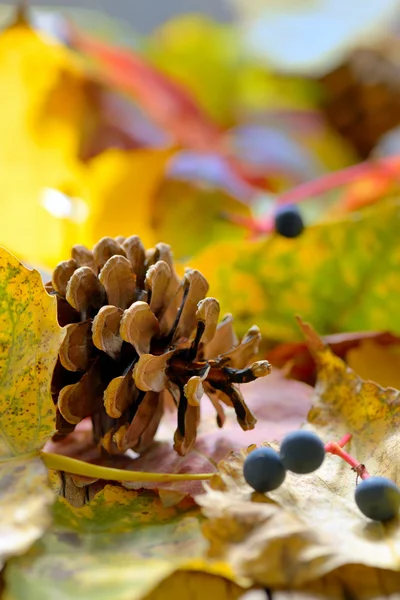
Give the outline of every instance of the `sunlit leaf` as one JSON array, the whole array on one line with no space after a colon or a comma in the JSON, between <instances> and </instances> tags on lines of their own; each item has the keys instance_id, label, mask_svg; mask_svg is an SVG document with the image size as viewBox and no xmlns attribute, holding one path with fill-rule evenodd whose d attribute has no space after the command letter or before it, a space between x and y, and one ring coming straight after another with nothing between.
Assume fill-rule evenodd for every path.
<instances>
[{"instance_id":1,"label":"sunlit leaf","mask_svg":"<svg viewBox=\"0 0 400 600\"><path fill-rule=\"evenodd\" d=\"M1 117L4 141L0 149L2 198L0 203L2 218L0 229L0 243L32 264L48 267L55 266L69 251L72 244L92 245L103 235L139 232L145 237L149 230L148 217L151 212L151 199L164 173L164 165L170 155L167 151L137 151L111 150L103 152L86 164L80 161L81 157L88 158L113 145L124 148L122 137L124 120L130 121L116 95L106 95L101 85L93 82L76 58L67 48L22 24L6 30L0 34L0 97L4 99ZM31 78L31 72L38 72L37 77ZM114 107L108 106L114 100Z\"/></svg>"},{"instance_id":2,"label":"sunlit leaf","mask_svg":"<svg viewBox=\"0 0 400 600\"><path fill-rule=\"evenodd\" d=\"M82 74L74 59L67 49L30 29L27 25L22 24L0 32L0 95L2 107L0 120L3 133L3 142L0 149L0 161L2 165L0 180L2 194L0 203L1 209L0 243L6 246L23 258L39 265L59 260L71 235L83 237L82 220L75 213L73 203L69 203L60 216L55 216L46 196L46 190L54 188L71 191L70 196L79 195L79 167L75 159L78 149L82 114L85 103Z\"/></svg>"},{"instance_id":3,"label":"sunlit leaf","mask_svg":"<svg viewBox=\"0 0 400 600\"><path fill-rule=\"evenodd\" d=\"M145 245L150 246L160 241L152 227L152 221L154 217L153 201L160 185L165 175L166 165L173 153L170 149L122 151L110 149L98 156L88 163L85 179L88 203L90 207L90 217L87 224L87 234L90 240L89 247L95 244L102 236L139 235Z\"/></svg>"},{"instance_id":4,"label":"sunlit leaf","mask_svg":"<svg viewBox=\"0 0 400 600\"><path fill-rule=\"evenodd\" d=\"M39 459L34 457L55 431L55 410L50 393L50 381L63 333L56 320L56 299L48 295L43 286L39 273L25 268L13 255L0 247L0 569L6 559L13 555L23 553L43 532L50 523L49 509L54 497L48 486L47 470Z\"/></svg>"},{"instance_id":5,"label":"sunlit leaf","mask_svg":"<svg viewBox=\"0 0 400 600\"><path fill-rule=\"evenodd\" d=\"M239 574L251 577L254 582L263 585L291 585L296 587L333 572L339 576L345 575L350 588L358 581L358 568L368 581L370 569L384 578L386 569L395 570L397 586L400 582L399 565L400 531L398 518L385 524L368 520L358 509L354 500L356 474L347 464L336 456L328 454L320 469L309 475L297 475L289 473L281 487L265 496L260 494L252 496L251 489L244 482L242 470L246 449L221 463L221 476L205 496L197 497L210 521L204 530L211 543L211 555L228 561ZM315 431L324 442L337 441L347 432L353 435L347 450L374 475L386 476L399 483L398 472L399 448L398 439L399 405L399 391L392 389L384 389L370 381L364 381L326 347L309 326L303 325L308 345L318 364L318 381L313 405L308 416L308 427ZM345 567L363 565L355 569Z\"/></svg>"}]
</instances>

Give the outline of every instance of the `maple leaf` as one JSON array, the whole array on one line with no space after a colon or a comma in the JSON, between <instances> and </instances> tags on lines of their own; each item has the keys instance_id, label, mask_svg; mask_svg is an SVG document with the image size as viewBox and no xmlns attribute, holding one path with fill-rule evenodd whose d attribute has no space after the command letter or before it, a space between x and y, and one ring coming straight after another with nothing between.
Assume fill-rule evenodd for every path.
<instances>
[{"instance_id":1,"label":"maple leaf","mask_svg":"<svg viewBox=\"0 0 400 600\"><path fill-rule=\"evenodd\" d=\"M243 461L249 450L233 454L220 465L220 475L204 495L197 498L209 520L203 529L211 544L211 555L229 561L236 573L250 578L257 584L272 586L290 585L297 587L330 573L346 573L350 584L354 583L357 571L346 570L346 565L361 565L366 572L377 569L399 571L400 530L398 520L385 524L369 521L358 510L354 500L356 474L336 456L327 455L321 469L309 475L301 476L289 473L281 487L267 495L254 494L244 481L242 472ZM392 389L385 389L370 381L364 381L326 347L309 326L301 325L318 366L318 378L313 405L308 416L308 428L316 432L324 442L337 440L347 433L352 434L351 453L366 465L371 475L382 475L399 482L397 468L399 457L398 430L400 415L399 391ZM400 578L399 573L396 580L399 586Z\"/></svg>"},{"instance_id":2,"label":"maple leaf","mask_svg":"<svg viewBox=\"0 0 400 600\"><path fill-rule=\"evenodd\" d=\"M63 335L62 329L58 326L56 316L56 299L45 292L39 272L29 270L4 249L0 248L0 494L0 567L6 557L25 551L42 533L50 522L49 507L55 497L47 486L47 470L39 459L34 457L55 431L55 410L50 393L50 381Z\"/></svg>"},{"instance_id":3,"label":"maple leaf","mask_svg":"<svg viewBox=\"0 0 400 600\"><path fill-rule=\"evenodd\" d=\"M130 491L119 487L108 485L83 507L75 508L62 499L58 499L54 507L54 526L25 556L13 559L8 566L5 577L7 590L13 600L22 600L29 596L30 600L49 600L53 598L55 588L60 597L70 598L107 600L111 597L115 600L139 600L145 597L149 600L181 598L187 600L194 598L193 589L196 581L200 585L202 597L204 593L226 600L233 600L243 593L243 588L236 583L228 564L209 562L205 556L206 542L201 533L201 517L199 509L191 502L184 502L174 507L164 507L155 493Z\"/></svg>"}]
</instances>

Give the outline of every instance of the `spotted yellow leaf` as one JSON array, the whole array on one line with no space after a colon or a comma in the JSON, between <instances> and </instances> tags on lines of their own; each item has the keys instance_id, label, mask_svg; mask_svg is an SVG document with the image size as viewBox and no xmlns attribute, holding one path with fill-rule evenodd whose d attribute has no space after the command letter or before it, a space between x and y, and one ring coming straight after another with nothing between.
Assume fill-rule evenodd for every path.
<instances>
[{"instance_id":1,"label":"spotted yellow leaf","mask_svg":"<svg viewBox=\"0 0 400 600\"><path fill-rule=\"evenodd\" d=\"M4 248L0 248L0 460L6 460L36 452L41 449L55 431L55 409L50 393L51 376L57 357L58 350L64 334L57 322L56 311L56 298L46 293L38 271L28 269Z\"/></svg>"}]
</instances>

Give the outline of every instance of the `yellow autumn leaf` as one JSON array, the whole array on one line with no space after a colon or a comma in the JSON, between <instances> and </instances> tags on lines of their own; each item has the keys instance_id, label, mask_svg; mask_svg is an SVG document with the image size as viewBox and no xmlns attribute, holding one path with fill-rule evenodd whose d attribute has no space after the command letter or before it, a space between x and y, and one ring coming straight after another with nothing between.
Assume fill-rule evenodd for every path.
<instances>
[{"instance_id":1,"label":"yellow autumn leaf","mask_svg":"<svg viewBox=\"0 0 400 600\"><path fill-rule=\"evenodd\" d=\"M55 498L49 487L47 470L40 458L35 456L55 430L55 409L50 393L50 382L63 332L58 325L56 315L56 298L47 294L37 271L29 270L4 248L0 248L0 569L10 556L23 553L46 529L51 519L50 506Z\"/></svg>"},{"instance_id":2,"label":"yellow autumn leaf","mask_svg":"<svg viewBox=\"0 0 400 600\"><path fill-rule=\"evenodd\" d=\"M51 268L64 258L73 244L93 245L101 236L131 234L133 230L141 235L146 244L155 243L150 232L152 212L152 200L164 175L165 165L172 153L171 149L127 151L107 150L85 164L79 160L80 145L91 117L91 100L87 92L88 74L73 53L53 39L34 31L26 24L21 23L0 33L0 98L2 105L0 120L3 138L0 150L1 223L0 228L0 243L31 264Z\"/></svg>"},{"instance_id":3,"label":"yellow autumn leaf","mask_svg":"<svg viewBox=\"0 0 400 600\"><path fill-rule=\"evenodd\" d=\"M166 165L174 151L166 147L166 149L150 149L127 151L112 149L106 151L90 161L84 176L85 194L89 209L89 216L86 228L89 247L93 246L103 236L115 237L121 235L129 236L133 233L139 235L146 246L151 246L159 241L156 237L156 233L152 228L152 221L154 217L154 210L153 201L165 175Z\"/></svg>"},{"instance_id":4,"label":"yellow autumn leaf","mask_svg":"<svg viewBox=\"0 0 400 600\"><path fill-rule=\"evenodd\" d=\"M400 390L400 348L399 344L395 343L385 346L372 339L361 341L359 345L348 350L346 357L347 364L363 378L372 380L385 387L393 387Z\"/></svg>"},{"instance_id":5,"label":"yellow autumn leaf","mask_svg":"<svg viewBox=\"0 0 400 600\"><path fill-rule=\"evenodd\" d=\"M55 409L50 393L50 383L58 352L64 333L57 323L56 308L56 298L48 295L43 286L40 275L37 271L28 269L4 248L0 248L0 460L4 461L39 451L55 431Z\"/></svg>"},{"instance_id":6,"label":"yellow autumn leaf","mask_svg":"<svg viewBox=\"0 0 400 600\"><path fill-rule=\"evenodd\" d=\"M298 588L331 573L345 581L350 589L360 583L359 574L364 573L361 579L371 582L372 572L384 577L388 570L395 571L394 580L400 589L400 533L399 518L385 524L368 520L358 509L354 500L356 475L348 465L336 456L328 454L320 469L309 475L288 474L283 484L276 490L267 495L252 493L242 476L243 461L249 450L232 455L220 465L220 477L216 479L205 495L197 498L208 518L204 531L211 544L211 556L227 560L236 573L250 578L254 583L265 586L292 586ZM400 416L400 393L394 389L385 389L370 381L364 381L326 347L309 326L303 326L309 348L318 364L318 378L314 402L308 416L308 427L316 432L324 442L337 441L347 432L353 436L347 451L365 465L371 475L382 475L400 484L398 469L400 447L398 435Z\"/></svg>"},{"instance_id":7,"label":"yellow autumn leaf","mask_svg":"<svg viewBox=\"0 0 400 600\"><path fill-rule=\"evenodd\" d=\"M71 220L53 213L53 206L58 202L48 195L48 190L57 189L79 193L80 166L76 158L81 130L80 126L85 99L83 74L71 52L60 44L34 31L27 25L21 23L0 33L0 87L2 143L0 147L0 186L2 191L0 203L1 212L0 243L30 262L39 265L57 262L70 245L68 238L71 232L84 243L83 237L84 231L79 216Z\"/></svg>"}]
</instances>

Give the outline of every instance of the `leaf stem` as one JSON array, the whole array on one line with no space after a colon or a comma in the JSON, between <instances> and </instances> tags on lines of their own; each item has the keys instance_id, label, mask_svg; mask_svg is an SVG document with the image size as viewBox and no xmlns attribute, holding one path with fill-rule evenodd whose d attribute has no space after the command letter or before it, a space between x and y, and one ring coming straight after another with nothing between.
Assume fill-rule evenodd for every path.
<instances>
[{"instance_id":1,"label":"leaf stem","mask_svg":"<svg viewBox=\"0 0 400 600\"><path fill-rule=\"evenodd\" d=\"M370 476L364 464L361 463L345 451L344 452L343 448L350 440L352 436L351 434L346 434L337 442L328 442L325 446L325 451L338 456L348 463L361 479L366 479L370 477Z\"/></svg>"},{"instance_id":2,"label":"leaf stem","mask_svg":"<svg viewBox=\"0 0 400 600\"><path fill-rule=\"evenodd\" d=\"M168 482L177 481L205 480L210 479L214 473L186 474L178 474L158 473L135 471L100 466L65 456L47 452L40 452L40 455L45 465L50 469L64 471L71 474L92 477L98 479L118 481Z\"/></svg>"},{"instance_id":3,"label":"leaf stem","mask_svg":"<svg viewBox=\"0 0 400 600\"><path fill-rule=\"evenodd\" d=\"M398 167L399 156L394 156L385 158L378 160L369 160L331 173L325 174L319 177L301 184L285 192L278 197L277 204L296 203L322 194L337 188L354 182L364 177L380 175L396 178L398 175L397 167Z\"/></svg>"}]
</instances>

